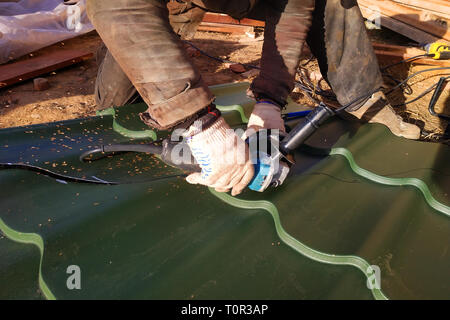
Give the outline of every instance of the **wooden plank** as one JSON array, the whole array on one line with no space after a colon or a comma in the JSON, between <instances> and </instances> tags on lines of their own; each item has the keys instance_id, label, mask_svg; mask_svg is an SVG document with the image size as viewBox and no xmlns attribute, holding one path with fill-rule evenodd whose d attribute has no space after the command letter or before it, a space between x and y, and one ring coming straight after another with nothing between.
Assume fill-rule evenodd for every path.
<instances>
[{"instance_id":1,"label":"wooden plank","mask_svg":"<svg viewBox=\"0 0 450 320\"><path fill-rule=\"evenodd\" d=\"M434 42L440 40L440 38L423 31L414 27L392 18L383 13L380 13L373 10L371 8L360 5L361 12L365 18L373 18L375 13L379 13L381 22L380 20L381 25L407 37L419 43L429 43Z\"/></svg>"},{"instance_id":2,"label":"wooden plank","mask_svg":"<svg viewBox=\"0 0 450 320\"><path fill-rule=\"evenodd\" d=\"M436 37L450 40L450 31L448 28L450 21L444 18L438 19L434 17L424 16L424 11L418 10L397 4L391 1L381 0L376 1L358 0L359 4L373 11L376 11L383 15L388 16L393 19L399 21L433 35Z\"/></svg>"},{"instance_id":3,"label":"wooden plank","mask_svg":"<svg viewBox=\"0 0 450 320\"><path fill-rule=\"evenodd\" d=\"M381 43L373 41L372 44L374 48L379 50L386 51L400 51L413 56L423 54L427 53L423 49L416 47L410 47L397 45Z\"/></svg>"},{"instance_id":4,"label":"wooden plank","mask_svg":"<svg viewBox=\"0 0 450 320\"><path fill-rule=\"evenodd\" d=\"M414 7L418 9L424 9L432 12L438 15L442 15L442 16L447 18L450 17L450 1L444 0L393 0L394 2Z\"/></svg>"},{"instance_id":5,"label":"wooden plank","mask_svg":"<svg viewBox=\"0 0 450 320\"><path fill-rule=\"evenodd\" d=\"M226 33L240 34L244 34L248 32L253 32L253 27L249 26L239 25L228 24L218 23L202 22L197 29L199 31L219 32Z\"/></svg>"},{"instance_id":6,"label":"wooden plank","mask_svg":"<svg viewBox=\"0 0 450 320\"><path fill-rule=\"evenodd\" d=\"M450 15L449 15L439 12L432 11L427 9L421 8L416 7L405 4L401 4L404 6L415 9L421 10L424 16L432 16L438 19L440 18L450 20Z\"/></svg>"},{"instance_id":7,"label":"wooden plank","mask_svg":"<svg viewBox=\"0 0 450 320\"><path fill-rule=\"evenodd\" d=\"M388 58L394 61L395 62L414 57L415 55L408 54L400 51L387 51L376 49L375 50L375 54L376 54L378 58ZM450 61L446 60L436 60L429 58L424 58L422 59L418 59L413 61L412 63L415 64L431 65L436 66L446 67L450 67Z\"/></svg>"},{"instance_id":8,"label":"wooden plank","mask_svg":"<svg viewBox=\"0 0 450 320\"><path fill-rule=\"evenodd\" d=\"M264 27L266 22L257 20L245 18L240 20L235 19L226 14L210 13L206 13L203 18L203 22L216 23L230 24L237 25L249 26L258 27Z\"/></svg>"},{"instance_id":9,"label":"wooden plank","mask_svg":"<svg viewBox=\"0 0 450 320\"><path fill-rule=\"evenodd\" d=\"M6 64L0 66L0 88L4 88L4 87L37 77L41 75L55 71L55 70L75 64L93 57L93 53L87 50L69 50L65 49L56 51L40 56L33 57L28 59Z\"/></svg>"}]
</instances>

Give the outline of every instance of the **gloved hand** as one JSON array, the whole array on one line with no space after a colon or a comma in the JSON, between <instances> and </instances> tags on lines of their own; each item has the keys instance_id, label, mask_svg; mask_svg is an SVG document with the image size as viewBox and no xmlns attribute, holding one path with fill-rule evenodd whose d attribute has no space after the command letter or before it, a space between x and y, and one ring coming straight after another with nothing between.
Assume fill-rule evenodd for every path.
<instances>
[{"instance_id":1,"label":"gloved hand","mask_svg":"<svg viewBox=\"0 0 450 320\"><path fill-rule=\"evenodd\" d=\"M269 102L259 102L255 105L248 122L247 129L242 138L244 140L250 137L249 142L250 146L251 158L255 163L260 163L256 165L258 171L256 179L252 186L253 190L263 191L273 183L278 186L283 183L289 171L289 166L287 162L279 158L278 144L274 144L275 140L280 140L280 134L285 132L284 122L281 116L281 112L280 107ZM264 144L257 145L261 138L271 143L266 145L267 149L260 149ZM274 129L279 130L278 136L273 130L268 137L263 133L269 133L263 130ZM261 168L261 163L268 165L270 162L270 169L268 172ZM261 130L263 135L254 135ZM253 151L252 148L259 148ZM251 139L253 135L254 140Z\"/></svg>"},{"instance_id":2,"label":"gloved hand","mask_svg":"<svg viewBox=\"0 0 450 320\"><path fill-rule=\"evenodd\" d=\"M192 173L185 179L192 184L200 184L212 187L219 192L228 192L231 188L233 196L242 192L245 187L249 184L254 175L254 167L249 158L249 153L247 144L235 134L222 117L219 117L211 126L206 129L187 138L187 143L191 150L192 154L199 164L202 169L202 173ZM191 126L190 130L196 129Z\"/></svg>"},{"instance_id":3,"label":"gloved hand","mask_svg":"<svg viewBox=\"0 0 450 320\"><path fill-rule=\"evenodd\" d=\"M270 103L266 102L259 102L255 105L247 125L247 129L242 138L244 140L251 135L262 129L278 129L282 132L285 132L284 122L281 116L281 112L279 107Z\"/></svg>"}]
</instances>

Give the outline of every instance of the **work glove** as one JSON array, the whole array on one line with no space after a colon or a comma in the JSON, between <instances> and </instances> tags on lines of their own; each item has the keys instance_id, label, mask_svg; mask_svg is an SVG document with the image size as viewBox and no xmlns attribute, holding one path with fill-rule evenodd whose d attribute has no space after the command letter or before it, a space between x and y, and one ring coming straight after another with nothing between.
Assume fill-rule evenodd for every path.
<instances>
[{"instance_id":1,"label":"work glove","mask_svg":"<svg viewBox=\"0 0 450 320\"><path fill-rule=\"evenodd\" d=\"M271 185L281 185L284 181L289 172L290 165L280 158L280 154L278 150L279 146L280 136L285 133L285 129L284 122L281 116L281 112L280 107L269 101L260 101L255 105L248 122L247 129L244 134L243 139L249 138L248 142L250 146L250 156L253 163L256 163L257 172L257 176L251 186L252 189L261 192L265 190ZM263 133L256 136L257 132ZM278 133L273 130L278 130ZM270 129L270 131L263 132Z\"/></svg>"},{"instance_id":2,"label":"work glove","mask_svg":"<svg viewBox=\"0 0 450 320\"><path fill-rule=\"evenodd\" d=\"M259 102L255 105L247 125L247 129L242 138L244 140L253 134L257 132L262 129L278 129L281 133L285 133L285 129L284 122L281 116L281 112L279 107L269 102Z\"/></svg>"},{"instance_id":3,"label":"work glove","mask_svg":"<svg viewBox=\"0 0 450 320\"><path fill-rule=\"evenodd\" d=\"M235 196L243 191L243 190L250 182L254 175L254 167L249 158L249 153L247 144L240 138L236 134L228 125L221 116L214 123L204 130L196 132L195 123L188 129L195 134L189 136L186 140L194 158L196 159L202 169L200 173L192 173L186 179L188 183L195 184L200 184L212 187L219 192L227 192L231 189L231 195Z\"/></svg>"}]
</instances>

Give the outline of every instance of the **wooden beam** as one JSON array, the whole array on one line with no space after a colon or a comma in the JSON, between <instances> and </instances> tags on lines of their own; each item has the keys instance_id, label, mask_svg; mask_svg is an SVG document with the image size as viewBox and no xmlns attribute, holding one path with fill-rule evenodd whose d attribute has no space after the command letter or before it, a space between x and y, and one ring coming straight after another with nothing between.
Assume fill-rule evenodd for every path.
<instances>
[{"instance_id":1,"label":"wooden beam","mask_svg":"<svg viewBox=\"0 0 450 320\"><path fill-rule=\"evenodd\" d=\"M419 29L436 37L445 39L450 41L450 31L448 28L450 21L444 18L438 19L439 18L424 15L423 11L403 6L390 1L384 0L371 1L365 0L358 0L358 3L366 8L398 21L402 22L417 29Z\"/></svg>"},{"instance_id":2,"label":"wooden beam","mask_svg":"<svg viewBox=\"0 0 450 320\"><path fill-rule=\"evenodd\" d=\"M400 51L387 51L376 49L375 48L375 53L379 59L382 58L388 58L395 61L392 62L394 62L399 61L410 58L414 57L415 55L408 54ZM448 60L436 60L429 58L419 58L410 63L416 64L429 65L444 67L450 67L450 61Z\"/></svg>"},{"instance_id":3,"label":"wooden beam","mask_svg":"<svg viewBox=\"0 0 450 320\"><path fill-rule=\"evenodd\" d=\"M244 34L248 32L253 32L253 27L249 26L218 23L202 22L197 29L199 31L219 32L226 33L240 34Z\"/></svg>"},{"instance_id":4,"label":"wooden beam","mask_svg":"<svg viewBox=\"0 0 450 320\"><path fill-rule=\"evenodd\" d=\"M245 18L240 20L235 19L226 14L210 13L209 12L204 15L203 22L228 24L239 25L257 27L264 27L266 22L257 20Z\"/></svg>"},{"instance_id":5,"label":"wooden beam","mask_svg":"<svg viewBox=\"0 0 450 320\"><path fill-rule=\"evenodd\" d=\"M448 18L450 17L450 2L445 0L392 0L397 3L414 7L418 9L424 9L432 12L438 15L442 15L443 17Z\"/></svg>"},{"instance_id":6,"label":"wooden beam","mask_svg":"<svg viewBox=\"0 0 450 320\"><path fill-rule=\"evenodd\" d=\"M379 50L386 51L400 51L413 56L423 54L427 53L423 49L416 47L412 47L404 46L389 44L381 43L373 41L372 44L374 48Z\"/></svg>"},{"instance_id":7,"label":"wooden beam","mask_svg":"<svg viewBox=\"0 0 450 320\"><path fill-rule=\"evenodd\" d=\"M394 19L386 14L374 11L371 7L365 7L364 5L360 5L361 12L365 18L373 18L374 14L376 13L380 15L381 25L396 32L405 36L419 43L429 43L434 42L440 40L440 38L430 34L417 28L404 23L400 21Z\"/></svg>"},{"instance_id":8,"label":"wooden beam","mask_svg":"<svg viewBox=\"0 0 450 320\"><path fill-rule=\"evenodd\" d=\"M93 53L87 50L72 50L65 49L61 50L57 50L41 56L31 57L31 58L15 62L5 64L0 66L0 88L1 88L43 75L54 71L61 68L75 64L93 57Z\"/></svg>"}]
</instances>

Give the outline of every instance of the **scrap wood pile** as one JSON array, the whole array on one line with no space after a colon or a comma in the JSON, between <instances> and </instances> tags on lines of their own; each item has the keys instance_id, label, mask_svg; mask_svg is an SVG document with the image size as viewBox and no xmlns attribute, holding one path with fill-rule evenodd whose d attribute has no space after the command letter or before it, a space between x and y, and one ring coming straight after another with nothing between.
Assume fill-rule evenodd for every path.
<instances>
[{"instance_id":1,"label":"scrap wood pile","mask_svg":"<svg viewBox=\"0 0 450 320\"><path fill-rule=\"evenodd\" d=\"M378 17L381 25L413 40L420 44L425 44L440 41L450 43L450 0L395 0L391 1L387 0L357 0L364 18L375 21ZM245 34L251 37L255 37L254 29L259 29L264 27L264 22L251 19L236 20L224 14L210 13L206 13L204 18L199 28L200 31L205 31L229 33L234 34ZM423 55L423 50L417 48L385 44L375 42L373 43L377 56L382 57L388 57L394 60L399 59L407 59L422 53ZM446 67L450 65L450 60L435 60L427 58L423 58L414 60L415 64L434 65Z\"/></svg>"},{"instance_id":2,"label":"scrap wood pile","mask_svg":"<svg viewBox=\"0 0 450 320\"><path fill-rule=\"evenodd\" d=\"M379 13L381 20L381 24L420 43L427 43L442 39L450 43L450 33L448 29L450 14L450 0L396 0L392 1L384 0L357 0L364 16L371 20L375 17L374 13ZM67 57L60 58L61 53L55 52L55 59L49 56L41 58L29 59L6 65L0 67L0 88L14 84L80 61L92 56L89 52L64 52L61 54ZM239 20L234 19L227 15L215 13L206 13L202 22L199 27L199 31L206 31L245 35L252 38L256 37L255 31L260 31L265 26L265 22L246 18ZM375 51L378 57L387 57L393 60L407 59L423 53L422 49L374 42ZM433 65L445 67L450 67L450 60L436 60L425 57L413 60L415 64Z\"/></svg>"},{"instance_id":3,"label":"scrap wood pile","mask_svg":"<svg viewBox=\"0 0 450 320\"><path fill-rule=\"evenodd\" d=\"M446 58L438 60L437 55L433 56L433 52L424 51L424 46L433 43L438 43L444 46L450 44L450 0L357 0L363 16L372 23L379 23L384 27L404 36L416 42L416 46L403 46L373 42L374 48L381 65L392 64L397 65L384 74L392 78L392 75L402 75L402 78L411 79L390 95L391 100L398 103L402 108L400 113L424 123L424 128L431 132L440 133L448 137L450 128L448 124L450 109L450 86L448 82L449 75L450 59ZM433 111L433 98L435 98L440 111L439 115ZM428 53L428 57L424 55Z\"/></svg>"},{"instance_id":4,"label":"scrap wood pile","mask_svg":"<svg viewBox=\"0 0 450 320\"><path fill-rule=\"evenodd\" d=\"M251 37L255 36L254 35L255 28L260 28L265 26L265 23L262 21L251 19L246 18L239 20L233 18L229 16L224 14L212 13L205 13L203 20L198 29L200 31L220 32L236 34L246 34Z\"/></svg>"},{"instance_id":5,"label":"scrap wood pile","mask_svg":"<svg viewBox=\"0 0 450 320\"><path fill-rule=\"evenodd\" d=\"M450 68L450 59L433 59L433 54L428 54L423 45L435 42L450 43L449 21L450 17L450 0L396 0L392 1L384 0L358 0L359 7L366 20L378 22L384 27L410 39L405 46L405 40L400 44L382 39L372 40L373 47L378 58L388 85L399 86L390 92L390 100L397 108L397 112L410 122L423 124L424 132L431 132L439 136L446 131L448 117L439 117L428 112L428 104L439 81L439 76L450 74L446 70L428 71L424 69ZM236 20L226 15L213 13L207 13L199 30L245 35L255 39L255 31L261 31L264 26L264 22L248 19ZM320 89L317 79L321 78L317 67L317 63L309 64L307 74L314 75L316 79L308 82L314 84L308 95L311 98L317 97L318 92L328 93ZM437 101L436 107L440 112L449 113L449 92L450 85L444 83L439 89L444 92ZM382 68L393 64L394 68ZM401 82L412 77L408 82ZM314 82L318 85L318 91Z\"/></svg>"},{"instance_id":6,"label":"scrap wood pile","mask_svg":"<svg viewBox=\"0 0 450 320\"><path fill-rule=\"evenodd\" d=\"M259 73L257 69L263 37L264 22L250 19L236 20L227 15L214 13L206 13L197 35L191 43L198 47L191 46L191 56L211 84L248 80ZM5 105L4 112L0 109L0 127L11 122L15 124L34 123L34 119L28 119L29 112L20 113L20 117L16 117L12 105L26 104L26 108L37 110L31 102L13 102L17 100L32 101L31 96L47 97L52 89L57 96L60 91L67 91L69 96L78 92L76 88L67 89L63 79L59 80L52 76L56 70L66 67L64 72L71 74L69 66L81 62L81 66L73 67L74 72L85 67L86 60L92 60L94 48L87 50L83 41L87 40L100 43L99 37L94 34L85 38L75 38L73 47L69 48L62 43L0 66L0 108ZM359 5L364 16L378 10L382 26L404 35L420 44L441 39L448 42L448 20L450 16L450 0L397 0L393 1L379 0L359 0ZM433 92L408 105L403 104L413 99L439 80L437 71L419 74L390 95L392 104L401 106L396 111L412 123L423 122L427 131L441 134L445 131L448 121L429 115L427 106ZM426 53L420 46L409 46L411 41L398 41L383 37L372 42L381 67ZM450 60L437 60L423 56L388 70L396 80L403 80L412 74L425 68L450 67ZM325 98L317 93L330 94L330 89L322 78L316 61L306 51L304 61L308 60L306 74L309 78L307 89L312 93L313 98ZM449 114L450 84L443 88L444 92L436 105L436 111ZM312 105L312 100L303 87L294 99L297 103ZM85 84L94 83L96 70L89 71L89 82L77 79L86 75L84 70L74 75L74 79ZM36 77L50 76L51 90L46 83L37 82ZM35 79L32 93L27 87L19 87L21 83L26 86L26 79ZM82 103L91 106L92 97L88 96ZM65 98L70 105L78 98ZM28 122L16 122L17 118L26 118ZM88 62L92 69L96 69L95 62ZM41 101L39 105L50 105L50 99L48 103ZM25 90L23 94L14 93L19 90ZM403 87L412 92L406 94ZM217 40L220 46L213 47ZM40 95L41 90L48 90ZM228 34L220 35L216 32ZM241 63L245 60L248 64ZM15 86L14 90L9 88Z\"/></svg>"},{"instance_id":7,"label":"scrap wood pile","mask_svg":"<svg viewBox=\"0 0 450 320\"><path fill-rule=\"evenodd\" d=\"M450 42L450 32L449 28L450 18L450 1L445 0L358 0L359 6L363 15L366 19L373 20L379 19L381 25L405 36L419 43L430 43L442 39Z\"/></svg>"}]
</instances>

